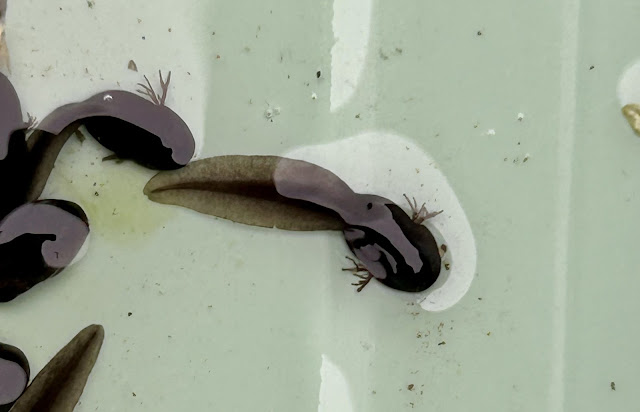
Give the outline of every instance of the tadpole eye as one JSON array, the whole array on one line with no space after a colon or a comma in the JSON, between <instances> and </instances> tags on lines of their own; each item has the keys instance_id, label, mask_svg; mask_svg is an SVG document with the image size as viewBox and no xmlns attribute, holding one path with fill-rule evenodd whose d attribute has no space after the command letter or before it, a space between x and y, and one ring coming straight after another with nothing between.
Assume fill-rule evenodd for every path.
<instances>
[{"instance_id":1,"label":"tadpole eye","mask_svg":"<svg viewBox=\"0 0 640 412\"><path fill-rule=\"evenodd\" d=\"M373 206L372 203L368 203L367 205L367 209L370 210L371 210Z\"/></svg>"}]
</instances>

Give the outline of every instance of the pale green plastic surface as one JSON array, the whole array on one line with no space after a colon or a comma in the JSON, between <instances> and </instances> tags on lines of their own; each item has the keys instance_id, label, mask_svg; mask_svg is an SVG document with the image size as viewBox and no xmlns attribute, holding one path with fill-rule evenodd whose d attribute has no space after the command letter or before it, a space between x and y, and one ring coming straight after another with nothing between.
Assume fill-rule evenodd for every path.
<instances>
[{"instance_id":1,"label":"pale green plastic surface","mask_svg":"<svg viewBox=\"0 0 640 412\"><path fill-rule=\"evenodd\" d=\"M151 173L131 164L101 163L108 153L91 140L68 142L45 194L79 202L92 220L92 238L86 257L76 265L0 309L0 340L20 347L29 356L34 374L79 330L90 323L104 324L106 341L77 411L536 411L631 411L638 406L640 285L639 210L640 143L621 115L615 89L622 71L639 56L640 9L633 1L558 0L520 1L351 0L205 1L95 0L91 7L82 0L10 0L6 31L12 59L12 79L26 110L41 118L59 104L82 99L102 89L122 87L132 91L144 73L157 85L156 69L173 70L169 103L205 142L200 156L227 154L282 154L300 145L326 143L375 129L408 137L438 162L468 216L477 246L477 274L467 296L444 312L429 313L374 284L357 295L343 271L348 251L339 233L285 233L248 227L149 202L141 192ZM352 11L355 31L369 19L362 74L349 101L330 111L334 7ZM353 151L353 163L368 162L366 152ZM279 108L271 123L264 111ZM132 58L141 72L126 70Z\"/></svg>"}]
</instances>

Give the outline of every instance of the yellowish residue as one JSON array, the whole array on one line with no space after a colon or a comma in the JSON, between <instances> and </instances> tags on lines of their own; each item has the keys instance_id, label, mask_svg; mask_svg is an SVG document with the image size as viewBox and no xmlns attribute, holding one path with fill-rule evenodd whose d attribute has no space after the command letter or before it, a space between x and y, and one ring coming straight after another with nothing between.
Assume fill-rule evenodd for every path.
<instances>
[{"instance_id":1,"label":"yellowish residue","mask_svg":"<svg viewBox=\"0 0 640 412\"><path fill-rule=\"evenodd\" d=\"M629 124L636 134L640 136L640 105L636 104L627 104L622 108L622 112Z\"/></svg>"},{"instance_id":2,"label":"yellowish residue","mask_svg":"<svg viewBox=\"0 0 640 412\"><path fill-rule=\"evenodd\" d=\"M72 137L59 156L41 198L59 198L76 202L82 207L89 218L92 234L119 242L131 242L142 241L158 229L162 227L175 212L172 208L154 204L143 194L143 187L154 173L139 166L130 161L119 163L112 161L102 161L102 158L110 154L89 138L82 143Z\"/></svg>"}]
</instances>

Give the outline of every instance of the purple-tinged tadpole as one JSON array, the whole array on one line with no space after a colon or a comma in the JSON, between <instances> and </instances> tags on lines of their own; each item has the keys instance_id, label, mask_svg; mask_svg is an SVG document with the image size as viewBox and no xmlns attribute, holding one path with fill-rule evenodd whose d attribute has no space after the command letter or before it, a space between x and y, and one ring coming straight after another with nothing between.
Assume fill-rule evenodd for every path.
<instances>
[{"instance_id":1,"label":"purple-tinged tadpole","mask_svg":"<svg viewBox=\"0 0 640 412\"><path fill-rule=\"evenodd\" d=\"M0 412L6 412L10 410L14 403L26 389L30 376L30 369L28 361L26 357L22 351L16 347L4 343L0 343Z\"/></svg>"},{"instance_id":2,"label":"purple-tinged tadpole","mask_svg":"<svg viewBox=\"0 0 640 412\"><path fill-rule=\"evenodd\" d=\"M17 208L0 221L0 302L10 301L39 283L59 273L73 261L89 235L89 225L86 215L76 203L60 200L44 200L36 202L27 203Z\"/></svg>"},{"instance_id":3,"label":"purple-tinged tadpole","mask_svg":"<svg viewBox=\"0 0 640 412\"><path fill-rule=\"evenodd\" d=\"M20 102L16 91L7 77L0 73L0 219L16 207L26 201L26 193L28 182L28 175L27 152L25 141L25 130L28 126L23 120Z\"/></svg>"},{"instance_id":4,"label":"purple-tinged tadpole","mask_svg":"<svg viewBox=\"0 0 640 412\"><path fill-rule=\"evenodd\" d=\"M433 215L422 209L415 211L415 220L390 200L378 196L354 193L345 182L328 170L308 162L274 156L221 156L193 162L180 170L159 173L147 183L143 192L154 202L183 206L200 212L246 224L292 230L343 230L346 242L360 262L350 270L361 280L356 283L359 291L373 278L394 289L410 292L419 292L431 286L439 276L441 261L437 244L430 231L419 223Z\"/></svg>"},{"instance_id":5,"label":"purple-tinged tadpole","mask_svg":"<svg viewBox=\"0 0 640 412\"><path fill-rule=\"evenodd\" d=\"M139 84L143 88L138 91L151 99L149 100L131 92L119 90L110 90L99 93L82 102L69 104L59 107L46 117L38 126L38 130L59 136L71 123L80 122L98 142L115 153L117 157L124 160L128 159L148 168L160 170L169 170L182 167L190 161L195 151L195 142L188 126L178 115L165 105L171 75L169 71L166 81L160 76L162 94L157 94L146 77L147 85Z\"/></svg>"},{"instance_id":6,"label":"purple-tinged tadpole","mask_svg":"<svg viewBox=\"0 0 640 412\"><path fill-rule=\"evenodd\" d=\"M25 412L44 411L67 412L73 411L81 396L89 376L96 362L104 339L104 328L100 325L90 325L78 333L67 345L63 347L37 375L32 383L14 405L11 412Z\"/></svg>"}]
</instances>

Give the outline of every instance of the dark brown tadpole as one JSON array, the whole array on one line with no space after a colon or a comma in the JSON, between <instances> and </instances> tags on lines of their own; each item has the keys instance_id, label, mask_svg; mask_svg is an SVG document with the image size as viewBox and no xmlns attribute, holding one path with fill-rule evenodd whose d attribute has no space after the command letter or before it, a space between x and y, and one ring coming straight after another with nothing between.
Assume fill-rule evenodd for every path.
<instances>
[{"instance_id":1,"label":"dark brown tadpole","mask_svg":"<svg viewBox=\"0 0 640 412\"><path fill-rule=\"evenodd\" d=\"M0 74L0 219L26 200L26 195L28 174L27 155L24 130L27 126L23 120L20 102L14 87L6 76Z\"/></svg>"},{"instance_id":2,"label":"dark brown tadpole","mask_svg":"<svg viewBox=\"0 0 640 412\"><path fill-rule=\"evenodd\" d=\"M115 153L120 159L128 159L149 168L159 170L169 170L182 167L190 161L195 151L195 141L189 128L179 116L165 105L170 79L170 71L166 81L160 76L162 94L156 94L149 81L147 85L141 84L141 92L151 100L130 92L118 90L110 90L99 93L82 102L69 104L59 107L40 122L37 129L58 136L66 127L75 122L80 122L94 138L104 146Z\"/></svg>"},{"instance_id":3,"label":"dark brown tadpole","mask_svg":"<svg viewBox=\"0 0 640 412\"><path fill-rule=\"evenodd\" d=\"M22 351L18 348L8 344L0 343L0 412L6 412L10 410L14 403L26 389L30 376L30 369L28 360Z\"/></svg>"},{"instance_id":4,"label":"dark brown tadpole","mask_svg":"<svg viewBox=\"0 0 640 412\"><path fill-rule=\"evenodd\" d=\"M0 302L10 301L39 283L59 273L74 260L89 235L89 227L87 217L81 208L74 203L61 200L45 200L26 204L17 208L0 221Z\"/></svg>"},{"instance_id":5,"label":"dark brown tadpole","mask_svg":"<svg viewBox=\"0 0 640 412\"><path fill-rule=\"evenodd\" d=\"M183 206L204 213L246 224L292 230L343 230L346 242L359 261L354 267L346 268L361 280L356 283L359 292L374 277L387 286L401 291L418 292L429 288L439 276L441 263L439 250L435 239L427 227L420 225L424 220L437 215L417 206L417 201L411 204L414 220L392 201L379 196L355 193L345 182L329 170L308 162L274 156L221 156L193 162L183 169L159 173L147 183L143 192L154 202Z\"/></svg>"},{"instance_id":6,"label":"dark brown tadpole","mask_svg":"<svg viewBox=\"0 0 640 412\"><path fill-rule=\"evenodd\" d=\"M31 384L13 406L12 412L25 412L44 411L67 412L73 411L81 396L89 376L97 360L104 338L104 328L100 325L90 325L78 333L67 345L62 348L38 374Z\"/></svg>"}]
</instances>

